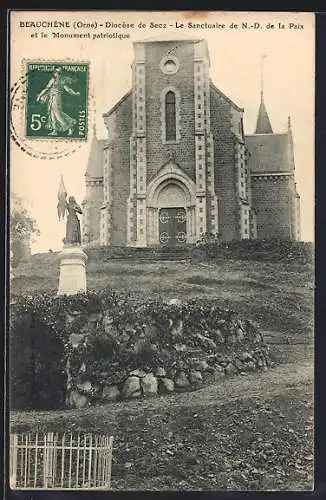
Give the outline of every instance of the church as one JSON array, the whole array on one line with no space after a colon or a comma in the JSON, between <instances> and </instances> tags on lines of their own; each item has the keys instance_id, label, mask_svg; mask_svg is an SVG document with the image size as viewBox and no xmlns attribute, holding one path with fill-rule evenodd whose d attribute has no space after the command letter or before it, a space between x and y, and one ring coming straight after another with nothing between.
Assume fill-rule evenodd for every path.
<instances>
[{"instance_id":1,"label":"church","mask_svg":"<svg viewBox=\"0 0 326 500\"><path fill-rule=\"evenodd\" d=\"M280 133L274 132L267 112L262 91L255 133L248 135L244 133L243 120L244 110L218 89L209 77L210 59L206 40L197 38L169 39L157 38L134 42L134 59L132 65L132 89L103 116L107 132L107 139L99 141L94 130L85 177L86 193L83 208L82 241L83 245L144 247L153 246L175 246L196 243L205 233L217 235L221 241L278 238L289 240L300 240L300 198L296 188L292 131L289 117L287 130Z\"/></svg>"}]
</instances>

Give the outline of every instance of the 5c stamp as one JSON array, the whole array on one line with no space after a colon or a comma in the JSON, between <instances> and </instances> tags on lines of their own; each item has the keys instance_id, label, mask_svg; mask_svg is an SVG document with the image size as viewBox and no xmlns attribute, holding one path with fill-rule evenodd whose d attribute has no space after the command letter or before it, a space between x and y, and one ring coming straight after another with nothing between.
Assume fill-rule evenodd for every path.
<instances>
[{"instance_id":1,"label":"5c stamp","mask_svg":"<svg viewBox=\"0 0 326 500\"><path fill-rule=\"evenodd\" d=\"M26 76L25 132L26 139L44 139L48 140L61 138L73 140L87 140L88 132L88 102L89 80L89 63L59 62L40 62L36 61L27 61Z\"/></svg>"}]
</instances>

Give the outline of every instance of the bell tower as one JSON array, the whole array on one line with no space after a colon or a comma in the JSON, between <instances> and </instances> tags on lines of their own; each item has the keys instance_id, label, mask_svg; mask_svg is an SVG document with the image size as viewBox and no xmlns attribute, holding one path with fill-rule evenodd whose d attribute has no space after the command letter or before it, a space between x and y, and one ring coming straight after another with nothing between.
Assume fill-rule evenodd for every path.
<instances>
[{"instance_id":1,"label":"bell tower","mask_svg":"<svg viewBox=\"0 0 326 500\"><path fill-rule=\"evenodd\" d=\"M186 197L193 200L192 208L187 207L187 242L193 242L208 231L217 232L217 200L214 189L214 150L213 137L210 130L210 88L209 71L210 63L206 40L194 38L161 37L134 43L134 60L132 66L132 134L130 138L130 189L128 201L128 215L127 238L129 246L144 246L160 243L159 239L154 241L158 232L158 215L154 213L154 208L159 212L162 207L149 205L149 188L162 174L162 169L173 159L173 166L170 177L170 183L183 182L185 186L195 185L195 192ZM181 177L176 180L174 172L179 172ZM166 176L163 182L169 182Z\"/></svg>"}]
</instances>

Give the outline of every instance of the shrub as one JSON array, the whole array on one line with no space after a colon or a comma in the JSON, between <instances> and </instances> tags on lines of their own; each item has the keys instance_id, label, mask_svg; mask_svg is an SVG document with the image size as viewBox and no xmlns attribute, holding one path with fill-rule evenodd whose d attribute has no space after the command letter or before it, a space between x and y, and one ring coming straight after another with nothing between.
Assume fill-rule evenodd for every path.
<instances>
[{"instance_id":1,"label":"shrub","mask_svg":"<svg viewBox=\"0 0 326 500\"><path fill-rule=\"evenodd\" d=\"M314 259L314 248L313 244L309 242L289 241L280 239L256 240L238 240L227 242L214 241L203 239L192 252L193 256L198 258L219 259L229 258L234 259L268 261L296 261L302 264L312 264Z\"/></svg>"},{"instance_id":2,"label":"shrub","mask_svg":"<svg viewBox=\"0 0 326 500\"><path fill-rule=\"evenodd\" d=\"M33 310L14 320L11 330L10 355L10 399L12 408L43 409L58 408L64 404L65 388L64 344L53 328L47 323L46 319L36 315Z\"/></svg>"},{"instance_id":3,"label":"shrub","mask_svg":"<svg viewBox=\"0 0 326 500\"><path fill-rule=\"evenodd\" d=\"M217 307L215 303L206 300L194 299L182 304L169 304L160 299L135 298L107 289L100 292L89 292L73 296L39 295L16 298L12 308L10 339L11 408L23 408L46 409L63 407L66 397L66 367L68 358L72 378L70 388L79 390L78 386L86 380L91 383L95 401L104 384L120 384L129 372L137 368L152 371L161 366L170 369L190 358L191 352L200 350L204 354L234 350L236 344L240 342L246 346L261 343L262 339L256 327L247 320L241 320L235 312Z\"/></svg>"}]
</instances>

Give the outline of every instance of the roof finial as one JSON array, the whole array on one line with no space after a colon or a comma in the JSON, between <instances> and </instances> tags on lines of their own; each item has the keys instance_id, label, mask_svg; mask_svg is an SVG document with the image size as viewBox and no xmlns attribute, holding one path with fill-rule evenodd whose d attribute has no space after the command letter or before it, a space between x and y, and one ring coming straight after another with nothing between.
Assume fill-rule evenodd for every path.
<instances>
[{"instance_id":1,"label":"roof finial","mask_svg":"<svg viewBox=\"0 0 326 500\"><path fill-rule=\"evenodd\" d=\"M291 117L289 114L288 119L288 130L291 130Z\"/></svg>"},{"instance_id":2,"label":"roof finial","mask_svg":"<svg viewBox=\"0 0 326 500\"><path fill-rule=\"evenodd\" d=\"M258 113L257 121L256 125L255 134L272 134L273 132L267 111L264 102L264 76L263 72L264 60L267 56L266 54L262 54L261 57L261 82L260 80L261 87L260 91L261 95L261 100Z\"/></svg>"},{"instance_id":3,"label":"roof finial","mask_svg":"<svg viewBox=\"0 0 326 500\"><path fill-rule=\"evenodd\" d=\"M266 54L262 54L261 57L261 83L260 81L261 87L260 91L261 95L261 100L263 100L264 86L264 77L263 72L264 60L267 56Z\"/></svg>"}]
</instances>

